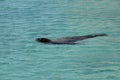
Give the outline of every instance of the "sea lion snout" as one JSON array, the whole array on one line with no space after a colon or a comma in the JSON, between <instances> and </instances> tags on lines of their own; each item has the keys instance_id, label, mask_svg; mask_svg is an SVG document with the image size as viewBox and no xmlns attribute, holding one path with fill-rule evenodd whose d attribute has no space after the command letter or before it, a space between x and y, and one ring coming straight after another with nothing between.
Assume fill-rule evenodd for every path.
<instances>
[{"instance_id":1,"label":"sea lion snout","mask_svg":"<svg viewBox=\"0 0 120 80\"><path fill-rule=\"evenodd\" d=\"M40 42L41 39L40 38L36 38L36 41L39 42Z\"/></svg>"}]
</instances>

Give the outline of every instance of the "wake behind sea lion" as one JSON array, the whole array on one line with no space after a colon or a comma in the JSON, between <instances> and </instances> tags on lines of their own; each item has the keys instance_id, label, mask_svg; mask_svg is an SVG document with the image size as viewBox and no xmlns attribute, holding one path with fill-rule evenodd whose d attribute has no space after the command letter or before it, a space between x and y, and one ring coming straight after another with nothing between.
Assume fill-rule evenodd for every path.
<instances>
[{"instance_id":1,"label":"wake behind sea lion","mask_svg":"<svg viewBox=\"0 0 120 80\"><path fill-rule=\"evenodd\" d=\"M92 35L78 36L66 37L60 38L53 40L52 40L45 38L37 38L36 41L39 42L44 43L57 44L78 44L76 42L78 41L87 39L101 36L108 36L105 34L94 34Z\"/></svg>"}]
</instances>

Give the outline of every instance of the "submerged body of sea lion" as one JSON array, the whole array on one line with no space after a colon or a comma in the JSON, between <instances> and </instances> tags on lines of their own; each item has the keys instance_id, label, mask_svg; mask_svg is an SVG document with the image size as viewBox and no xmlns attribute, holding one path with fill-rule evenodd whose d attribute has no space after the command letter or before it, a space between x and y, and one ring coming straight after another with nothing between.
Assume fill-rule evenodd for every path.
<instances>
[{"instance_id":1,"label":"submerged body of sea lion","mask_svg":"<svg viewBox=\"0 0 120 80\"><path fill-rule=\"evenodd\" d=\"M36 41L43 43L57 44L78 44L76 42L78 41L87 39L101 36L108 36L105 34L95 34L91 35L79 36L66 37L60 38L53 40L52 40L45 38L37 38Z\"/></svg>"}]
</instances>

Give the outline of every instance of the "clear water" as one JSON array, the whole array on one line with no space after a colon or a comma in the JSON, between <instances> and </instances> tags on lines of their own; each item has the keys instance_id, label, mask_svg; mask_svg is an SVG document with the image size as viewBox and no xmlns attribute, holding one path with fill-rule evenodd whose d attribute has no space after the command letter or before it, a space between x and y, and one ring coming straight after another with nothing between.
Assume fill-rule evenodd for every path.
<instances>
[{"instance_id":1,"label":"clear water","mask_svg":"<svg viewBox=\"0 0 120 80\"><path fill-rule=\"evenodd\" d=\"M120 0L0 0L0 80L120 80ZM87 40L82 41L77 45L50 45L38 43L35 40L35 38L40 37L46 37L52 39L69 36L93 34L97 33L105 33L109 35L106 37L99 37Z\"/></svg>"}]
</instances>

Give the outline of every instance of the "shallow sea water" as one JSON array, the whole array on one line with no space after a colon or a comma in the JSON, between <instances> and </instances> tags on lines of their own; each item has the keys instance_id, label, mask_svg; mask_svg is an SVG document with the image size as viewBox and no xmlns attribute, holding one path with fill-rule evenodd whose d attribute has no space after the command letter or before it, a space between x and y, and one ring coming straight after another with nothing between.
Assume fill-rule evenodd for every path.
<instances>
[{"instance_id":1,"label":"shallow sea water","mask_svg":"<svg viewBox=\"0 0 120 80\"><path fill-rule=\"evenodd\" d=\"M120 0L0 0L0 80L120 80ZM99 33L105 33L109 35L105 37L98 37L78 42L81 44L73 45L54 45L42 44L35 41L35 38L40 37L46 37L52 39L69 36L75 36L91 34L95 34Z\"/></svg>"}]
</instances>

